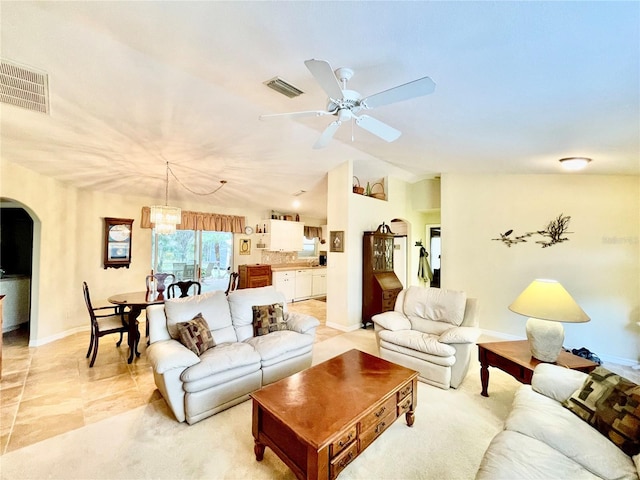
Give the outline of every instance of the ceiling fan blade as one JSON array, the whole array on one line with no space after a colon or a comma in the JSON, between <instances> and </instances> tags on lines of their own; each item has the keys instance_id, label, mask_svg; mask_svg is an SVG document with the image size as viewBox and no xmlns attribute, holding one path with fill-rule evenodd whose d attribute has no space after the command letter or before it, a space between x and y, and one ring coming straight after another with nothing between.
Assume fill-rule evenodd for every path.
<instances>
[{"instance_id":1,"label":"ceiling fan blade","mask_svg":"<svg viewBox=\"0 0 640 480\"><path fill-rule=\"evenodd\" d=\"M354 117L357 125L364 129L388 142L392 142L401 136L401 132L378 120L367 115L363 115L359 117Z\"/></svg>"},{"instance_id":2,"label":"ceiling fan blade","mask_svg":"<svg viewBox=\"0 0 640 480\"><path fill-rule=\"evenodd\" d=\"M259 118L261 120L267 120L278 117L287 117L291 118L304 117L316 116L317 117L327 115L331 115L336 112L318 110L314 111L307 111L291 112L275 114L268 114L260 115Z\"/></svg>"},{"instance_id":3,"label":"ceiling fan blade","mask_svg":"<svg viewBox=\"0 0 640 480\"><path fill-rule=\"evenodd\" d=\"M424 77L423 78L386 90L362 99L359 104L365 108L373 108L397 102L403 101L408 99L433 93L436 85L430 77Z\"/></svg>"},{"instance_id":4,"label":"ceiling fan blade","mask_svg":"<svg viewBox=\"0 0 640 480\"><path fill-rule=\"evenodd\" d=\"M323 60L310 59L305 61L305 64L319 84L331 99L341 99L343 96L341 87L339 82L335 75L333 70L329 63Z\"/></svg>"},{"instance_id":5,"label":"ceiling fan blade","mask_svg":"<svg viewBox=\"0 0 640 480\"><path fill-rule=\"evenodd\" d=\"M333 137L336 132L341 125L341 121L334 121L327 127L313 146L313 149L319 149L325 147Z\"/></svg>"}]
</instances>

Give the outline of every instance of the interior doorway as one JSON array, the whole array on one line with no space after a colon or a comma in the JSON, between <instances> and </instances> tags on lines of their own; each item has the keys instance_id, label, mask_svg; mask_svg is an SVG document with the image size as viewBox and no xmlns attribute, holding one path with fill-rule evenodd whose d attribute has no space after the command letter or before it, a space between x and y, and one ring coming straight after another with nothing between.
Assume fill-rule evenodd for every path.
<instances>
[{"instance_id":1,"label":"interior doorway","mask_svg":"<svg viewBox=\"0 0 640 480\"><path fill-rule=\"evenodd\" d=\"M32 273L34 242L34 220L29 212L19 203L3 198L0 203L0 294L5 295L3 302L3 315L2 334L20 330L20 334L30 338L31 322L31 309Z\"/></svg>"},{"instance_id":2,"label":"interior doorway","mask_svg":"<svg viewBox=\"0 0 640 480\"><path fill-rule=\"evenodd\" d=\"M433 275L433 279L431 282L431 287L440 288L441 280L441 229L439 225L436 226L428 226L429 245L431 264Z\"/></svg>"}]
</instances>

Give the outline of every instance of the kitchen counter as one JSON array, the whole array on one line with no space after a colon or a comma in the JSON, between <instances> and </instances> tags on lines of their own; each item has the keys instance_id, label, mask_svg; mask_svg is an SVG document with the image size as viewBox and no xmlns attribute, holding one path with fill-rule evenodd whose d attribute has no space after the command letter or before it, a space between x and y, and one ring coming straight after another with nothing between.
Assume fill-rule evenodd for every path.
<instances>
[{"instance_id":1,"label":"kitchen counter","mask_svg":"<svg viewBox=\"0 0 640 480\"><path fill-rule=\"evenodd\" d=\"M326 266L310 266L307 264L302 265L300 264L275 264L271 266L272 272L285 271L294 271L304 269L311 269L313 270L326 269Z\"/></svg>"}]
</instances>

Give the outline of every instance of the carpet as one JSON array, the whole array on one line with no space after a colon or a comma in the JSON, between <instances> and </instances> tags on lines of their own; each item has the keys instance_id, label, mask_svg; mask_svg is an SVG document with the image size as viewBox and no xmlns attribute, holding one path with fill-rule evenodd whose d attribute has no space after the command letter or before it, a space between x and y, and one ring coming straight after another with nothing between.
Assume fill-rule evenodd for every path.
<instances>
[{"instance_id":1,"label":"carpet","mask_svg":"<svg viewBox=\"0 0 640 480\"><path fill-rule=\"evenodd\" d=\"M162 400L3 455L0 459L0 479L206 479L295 479L293 474L268 447L261 463L255 460L251 430L251 402L247 401L191 426L175 421ZM480 396L479 365L474 361L464 382L459 389L442 390L420 382L418 388L418 402L414 426L408 428L403 415L340 474L339 479L473 479L484 452L493 436L501 430L518 383L503 372L492 369L488 398ZM372 331L359 330L331 338L314 346L314 365L354 347L375 354L376 346Z\"/></svg>"}]
</instances>

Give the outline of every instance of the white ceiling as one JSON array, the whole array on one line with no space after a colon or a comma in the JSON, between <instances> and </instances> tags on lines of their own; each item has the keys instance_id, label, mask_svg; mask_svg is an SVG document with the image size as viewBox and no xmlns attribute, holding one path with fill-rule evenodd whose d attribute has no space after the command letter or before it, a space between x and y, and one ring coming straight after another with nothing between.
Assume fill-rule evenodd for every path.
<instances>
[{"instance_id":1,"label":"white ceiling","mask_svg":"<svg viewBox=\"0 0 640 480\"><path fill-rule=\"evenodd\" d=\"M52 114L45 115L2 104L1 135L2 157L78 187L117 193L140 193L165 201L165 160L185 187L199 193L211 192L223 179L229 183L213 196L195 196L170 178L169 203L204 202L213 210L219 205L291 211L292 194L303 189L301 214L322 217L326 215L326 172L348 159L354 160L356 170L372 177L389 174L411 181L447 172L559 173L558 158L577 155L593 157L587 174L640 174L640 2L60 2L1 2L1 57L49 73ZM389 144L361 129L343 125L332 143L321 151L310 148L333 117L259 121L260 114L325 108L325 95L303 63L310 58L328 60L334 68L348 66L356 71L348 86L365 96L428 75L438 84L433 94L369 111L370 115L404 132L398 140ZM262 84L278 75L307 93L290 100Z\"/></svg>"}]
</instances>

